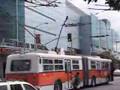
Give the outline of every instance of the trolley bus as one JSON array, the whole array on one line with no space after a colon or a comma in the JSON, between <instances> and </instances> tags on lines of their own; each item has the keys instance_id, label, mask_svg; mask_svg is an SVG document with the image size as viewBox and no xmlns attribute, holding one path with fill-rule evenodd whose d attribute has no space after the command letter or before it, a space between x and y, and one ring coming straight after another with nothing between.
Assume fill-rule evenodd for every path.
<instances>
[{"instance_id":1,"label":"trolley bus","mask_svg":"<svg viewBox=\"0 0 120 90\"><path fill-rule=\"evenodd\" d=\"M40 88L40 90L66 90L74 88L78 88L90 86L95 86L99 84L108 83L110 80L111 82L112 75L111 68L112 70L111 65L112 61L109 59L104 59L97 56L81 56L65 55L61 55L53 53L40 53L30 52L32 53L18 54L14 54L10 55L7 57L6 74L6 79L9 80L23 80L28 82ZM76 79L77 76L77 81Z\"/></svg>"}]
</instances>

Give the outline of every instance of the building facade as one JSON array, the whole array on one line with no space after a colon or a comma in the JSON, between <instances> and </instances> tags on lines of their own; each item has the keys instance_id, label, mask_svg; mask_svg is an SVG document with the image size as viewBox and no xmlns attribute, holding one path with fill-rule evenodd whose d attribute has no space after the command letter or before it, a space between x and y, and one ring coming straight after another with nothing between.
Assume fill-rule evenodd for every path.
<instances>
[{"instance_id":1,"label":"building facade","mask_svg":"<svg viewBox=\"0 0 120 90\"><path fill-rule=\"evenodd\" d=\"M82 37L80 41L80 47L82 54L86 54L89 55L95 53L106 51L111 50L113 50L113 44L112 37L113 39L111 27L110 24L110 22L106 19L99 20L96 16L92 15L88 15L86 16L81 17L80 22L81 20L80 32L79 32L81 37Z\"/></svg>"},{"instance_id":2,"label":"building facade","mask_svg":"<svg viewBox=\"0 0 120 90\"><path fill-rule=\"evenodd\" d=\"M35 7L30 7L25 9L26 11L26 24L36 28L37 29L26 27L33 35L38 34L40 34L41 45L42 45L46 46L49 50L54 49L55 49L56 46L56 44L58 49L63 48L66 50L69 50L71 47L76 49L80 49L80 45L79 40L80 39L79 34L79 30L80 16L83 16L87 14L80 10L80 8L76 7L70 2L69 1L71 0L59 0L57 1L61 3L53 3L54 6L54 4L58 5L56 7L50 6L47 7L45 6L42 7L42 6L34 8ZM34 38L30 33L26 31L26 43L33 43L34 45ZM71 33L72 37L72 42L68 42L67 37L68 33ZM27 6L29 6L33 4L26 3ZM59 43L58 40L58 38L60 34ZM57 41L58 43L58 45L57 45ZM47 32L42 32L45 31ZM61 35L60 33L61 30ZM42 1L41 3L43 3ZM40 14L41 13L43 14ZM49 17L51 18L48 18ZM53 34L50 34L51 33Z\"/></svg>"},{"instance_id":3,"label":"building facade","mask_svg":"<svg viewBox=\"0 0 120 90\"><path fill-rule=\"evenodd\" d=\"M24 42L24 24L25 20L24 15L24 0L1 0L0 7L0 13L1 11L0 16L0 41L1 43L4 39L5 40L9 41L10 39Z\"/></svg>"},{"instance_id":4,"label":"building facade","mask_svg":"<svg viewBox=\"0 0 120 90\"><path fill-rule=\"evenodd\" d=\"M6 60L7 56L15 51L16 47L15 48L16 44L14 43L19 42L23 42L25 41L24 24L25 20L24 15L25 17L24 13L25 15L24 10L24 0L1 0L0 3L0 78L4 78L5 74L5 70ZM12 44L12 48L11 46Z\"/></svg>"}]
</instances>

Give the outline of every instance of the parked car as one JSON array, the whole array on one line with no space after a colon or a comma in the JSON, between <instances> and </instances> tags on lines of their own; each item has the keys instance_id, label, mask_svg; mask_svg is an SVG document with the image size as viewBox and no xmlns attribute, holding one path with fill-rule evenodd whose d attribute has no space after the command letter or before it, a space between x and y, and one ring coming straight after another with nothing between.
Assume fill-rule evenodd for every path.
<instances>
[{"instance_id":1,"label":"parked car","mask_svg":"<svg viewBox=\"0 0 120 90\"><path fill-rule=\"evenodd\" d=\"M114 69L114 76L120 76L120 69L116 69L115 71Z\"/></svg>"},{"instance_id":2,"label":"parked car","mask_svg":"<svg viewBox=\"0 0 120 90\"><path fill-rule=\"evenodd\" d=\"M40 90L38 89L29 83L22 81L0 81L0 90Z\"/></svg>"}]
</instances>

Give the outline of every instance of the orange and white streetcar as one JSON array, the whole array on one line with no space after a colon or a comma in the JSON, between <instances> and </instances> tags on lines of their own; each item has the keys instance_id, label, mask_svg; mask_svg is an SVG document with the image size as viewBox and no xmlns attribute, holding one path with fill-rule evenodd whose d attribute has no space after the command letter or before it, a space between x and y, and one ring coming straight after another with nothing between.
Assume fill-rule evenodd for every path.
<instances>
[{"instance_id":1,"label":"orange and white streetcar","mask_svg":"<svg viewBox=\"0 0 120 90\"><path fill-rule=\"evenodd\" d=\"M78 88L82 87L93 86L104 83L109 83L107 82L111 81L112 75L112 66L111 68L112 61L109 59L104 59L97 56L84 56L62 55L54 53L46 53L30 52L32 53L19 54L15 54L9 55L7 59L6 72L6 79L9 80L23 80L28 82L40 88L40 90L66 90L74 88Z\"/></svg>"}]
</instances>

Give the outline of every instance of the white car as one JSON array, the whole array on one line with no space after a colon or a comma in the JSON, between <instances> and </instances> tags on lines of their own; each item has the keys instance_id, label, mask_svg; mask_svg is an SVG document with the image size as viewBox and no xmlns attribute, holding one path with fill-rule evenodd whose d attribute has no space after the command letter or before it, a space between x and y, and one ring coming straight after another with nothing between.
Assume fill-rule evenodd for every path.
<instances>
[{"instance_id":1,"label":"white car","mask_svg":"<svg viewBox=\"0 0 120 90\"><path fill-rule=\"evenodd\" d=\"M0 90L40 90L38 89L32 85L26 82L22 81L0 81Z\"/></svg>"},{"instance_id":2,"label":"white car","mask_svg":"<svg viewBox=\"0 0 120 90\"><path fill-rule=\"evenodd\" d=\"M114 75L116 76L120 76L120 69L116 69L115 71L114 69Z\"/></svg>"}]
</instances>

